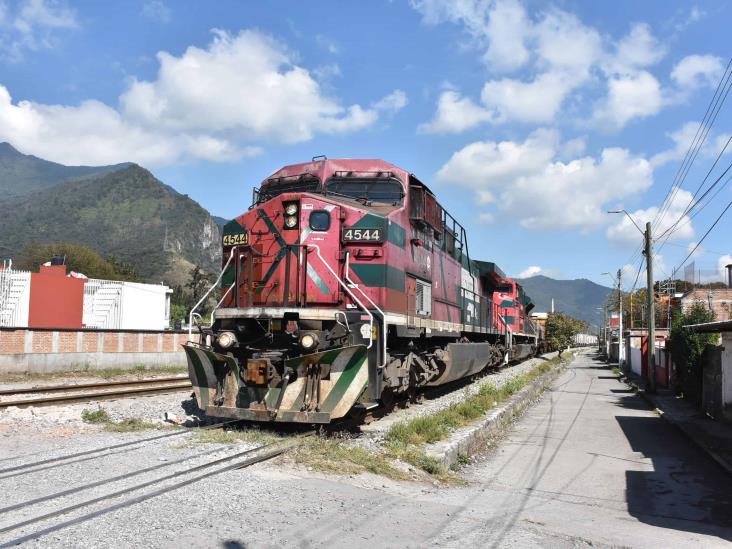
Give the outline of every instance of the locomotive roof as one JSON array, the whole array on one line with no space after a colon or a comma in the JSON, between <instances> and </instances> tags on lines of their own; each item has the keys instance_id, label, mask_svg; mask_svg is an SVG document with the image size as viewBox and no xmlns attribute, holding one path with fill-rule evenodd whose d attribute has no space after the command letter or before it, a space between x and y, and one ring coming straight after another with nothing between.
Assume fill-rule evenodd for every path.
<instances>
[{"instance_id":1,"label":"locomotive roof","mask_svg":"<svg viewBox=\"0 0 732 549\"><path fill-rule=\"evenodd\" d=\"M391 163L378 159L319 159L308 162L288 165L283 167L276 171L263 181L263 184L272 179L310 174L317 177L323 182L329 176L338 171L351 172L392 172L404 182L409 175L409 172Z\"/></svg>"}]
</instances>

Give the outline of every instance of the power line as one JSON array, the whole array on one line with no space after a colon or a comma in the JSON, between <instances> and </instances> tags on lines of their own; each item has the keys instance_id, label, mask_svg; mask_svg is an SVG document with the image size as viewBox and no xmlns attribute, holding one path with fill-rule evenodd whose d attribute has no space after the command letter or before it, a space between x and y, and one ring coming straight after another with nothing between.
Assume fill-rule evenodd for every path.
<instances>
[{"instance_id":1,"label":"power line","mask_svg":"<svg viewBox=\"0 0 732 549\"><path fill-rule=\"evenodd\" d=\"M702 181L697 188L694 194L687 205L684 211L673 225L664 231L659 238L663 237L667 233L673 233L676 227L683 218L686 215L698 205L701 200L707 195L728 171L732 168L732 164L719 176L715 182L710 185L709 189L695 202L695 200L698 194L721 158L732 141L732 136L730 136L726 143L717 156L713 164Z\"/></svg>"},{"instance_id":2,"label":"power line","mask_svg":"<svg viewBox=\"0 0 732 549\"><path fill-rule=\"evenodd\" d=\"M732 205L732 201L730 201L712 225L706 232L699 242L693 248L680 264L682 267L685 263L691 256L714 228L723 216Z\"/></svg>"},{"instance_id":3,"label":"power line","mask_svg":"<svg viewBox=\"0 0 732 549\"><path fill-rule=\"evenodd\" d=\"M652 223L653 228L658 227L662 221L678 191L681 187L691 167L706 139L729 92L728 84L732 76L730 69L732 65L731 57L728 64L708 105L704 116L675 176L667 193L661 208ZM727 88L723 95L720 91Z\"/></svg>"}]
</instances>

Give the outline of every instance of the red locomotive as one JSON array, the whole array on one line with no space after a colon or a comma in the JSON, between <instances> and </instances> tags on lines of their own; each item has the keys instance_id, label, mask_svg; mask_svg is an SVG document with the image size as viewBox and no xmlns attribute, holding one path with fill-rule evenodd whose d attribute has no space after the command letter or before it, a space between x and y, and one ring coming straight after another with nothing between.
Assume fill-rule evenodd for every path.
<instances>
[{"instance_id":1,"label":"red locomotive","mask_svg":"<svg viewBox=\"0 0 732 549\"><path fill-rule=\"evenodd\" d=\"M201 328L201 343L186 345L190 376L200 406L211 416L263 421L327 423L380 403L388 406L395 396L410 396L421 387L441 385L535 353L539 331L527 315L533 305L517 282L505 276L494 263L471 259L465 229L442 208L429 188L412 174L382 160L320 159L284 167L262 182L249 210L223 227L223 269L216 285L222 289L210 326Z\"/></svg>"}]
</instances>

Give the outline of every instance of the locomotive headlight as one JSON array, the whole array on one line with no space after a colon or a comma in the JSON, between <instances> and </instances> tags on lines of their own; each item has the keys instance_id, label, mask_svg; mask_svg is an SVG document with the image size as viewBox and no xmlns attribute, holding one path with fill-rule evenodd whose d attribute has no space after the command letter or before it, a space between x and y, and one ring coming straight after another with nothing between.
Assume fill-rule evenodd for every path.
<instances>
[{"instance_id":1,"label":"locomotive headlight","mask_svg":"<svg viewBox=\"0 0 732 549\"><path fill-rule=\"evenodd\" d=\"M293 203L289 203L285 208L285 214L289 216L294 216L297 212L297 204Z\"/></svg>"},{"instance_id":2,"label":"locomotive headlight","mask_svg":"<svg viewBox=\"0 0 732 549\"><path fill-rule=\"evenodd\" d=\"M285 219L285 226L288 228L294 228L297 224L297 217L293 215L288 215Z\"/></svg>"},{"instance_id":3,"label":"locomotive headlight","mask_svg":"<svg viewBox=\"0 0 732 549\"><path fill-rule=\"evenodd\" d=\"M237 339L234 333L230 332L221 332L217 338L217 342L220 347L226 349L231 347L237 343Z\"/></svg>"},{"instance_id":4,"label":"locomotive headlight","mask_svg":"<svg viewBox=\"0 0 732 549\"><path fill-rule=\"evenodd\" d=\"M305 350L310 350L316 347L318 343L318 339L316 334L310 333L306 333L300 337L299 343L301 347Z\"/></svg>"}]
</instances>

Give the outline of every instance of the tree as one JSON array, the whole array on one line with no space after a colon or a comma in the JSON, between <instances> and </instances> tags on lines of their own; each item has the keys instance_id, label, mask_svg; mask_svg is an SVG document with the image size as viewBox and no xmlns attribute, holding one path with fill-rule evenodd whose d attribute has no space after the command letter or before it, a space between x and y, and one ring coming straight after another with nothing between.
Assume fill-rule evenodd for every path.
<instances>
[{"instance_id":1,"label":"tree","mask_svg":"<svg viewBox=\"0 0 732 549\"><path fill-rule=\"evenodd\" d=\"M673 316L669 347L676 368L677 382L677 388L686 393L696 394L701 381L701 358L706 345L718 343L718 334L708 333L697 333L685 328L685 326L710 322L715 319L715 313L702 304L696 302L684 312L676 311Z\"/></svg>"},{"instance_id":2,"label":"tree","mask_svg":"<svg viewBox=\"0 0 732 549\"><path fill-rule=\"evenodd\" d=\"M582 331L582 322L564 313L558 312L549 314L546 323L546 339L551 349L558 351L560 358L564 349L571 345L574 336Z\"/></svg>"},{"instance_id":3,"label":"tree","mask_svg":"<svg viewBox=\"0 0 732 549\"><path fill-rule=\"evenodd\" d=\"M47 244L31 243L26 245L20 253L18 264L19 268L29 270L35 270L44 263L50 261L53 256L65 256L67 265L69 269L83 274L90 278L133 281L138 279L134 269L128 264L120 262L114 257L106 259L89 247L78 244L60 242Z\"/></svg>"},{"instance_id":4,"label":"tree","mask_svg":"<svg viewBox=\"0 0 732 549\"><path fill-rule=\"evenodd\" d=\"M196 265L190 272L190 279L186 284L186 288L188 291L188 310L190 311L210 287L211 285L208 274L201 270L200 266ZM205 302L202 307L201 315L207 308Z\"/></svg>"}]
</instances>

